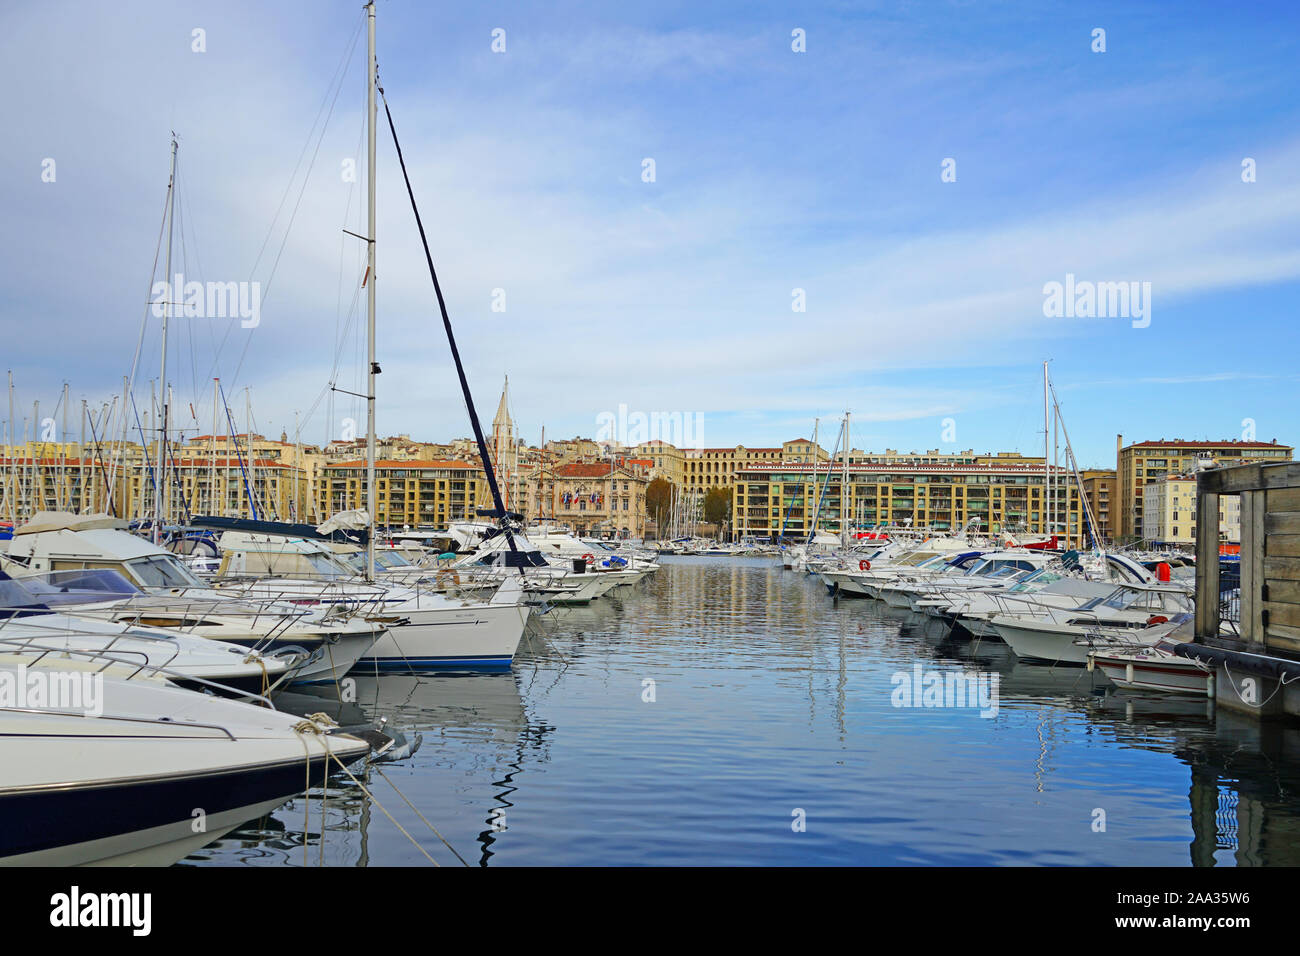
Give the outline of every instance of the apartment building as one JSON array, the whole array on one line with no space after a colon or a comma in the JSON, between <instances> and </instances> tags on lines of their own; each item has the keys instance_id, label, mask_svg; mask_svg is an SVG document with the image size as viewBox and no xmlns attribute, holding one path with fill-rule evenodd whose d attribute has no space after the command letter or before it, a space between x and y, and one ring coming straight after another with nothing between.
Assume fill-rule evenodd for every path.
<instances>
[{"instance_id":1,"label":"apartment building","mask_svg":"<svg viewBox=\"0 0 1300 956\"><path fill-rule=\"evenodd\" d=\"M1143 537L1144 517L1144 487L1151 482L1172 475L1191 473L1205 466L1215 464L1225 466L1254 462L1277 463L1292 460L1294 447L1273 442L1236 440L1210 441L1159 440L1138 442L1125 446L1120 434L1117 438L1117 453L1116 506L1112 509L1117 541L1128 542Z\"/></svg>"},{"instance_id":2,"label":"apartment building","mask_svg":"<svg viewBox=\"0 0 1300 956\"><path fill-rule=\"evenodd\" d=\"M1193 548L1196 540L1197 496L1197 480L1194 474L1168 476L1150 481L1143 488L1143 515L1142 538L1155 544ZM1225 544L1241 544L1240 495L1225 495L1220 497L1220 541Z\"/></svg>"},{"instance_id":3,"label":"apartment building","mask_svg":"<svg viewBox=\"0 0 1300 956\"><path fill-rule=\"evenodd\" d=\"M406 460L384 459L376 462L376 526L390 528L428 526L445 529L450 522L475 518L476 509L494 507L485 474L480 465L454 460ZM341 511L367 508L366 463L364 459L328 464L322 469L316 490L316 514L327 517Z\"/></svg>"},{"instance_id":4,"label":"apartment building","mask_svg":"<svg viewBox=\"0 0 1300 956\"><path fill-rule=\"evenodd\" d=\"M816 526L836 533L841 529L841 515L846 514L850 528L869 528L879 523L923 525L940 531L961 529L970 518L979 517L982 530L995 532L1056 533L1075 547L1084 542L1081 502L1077 487L1062 469L1053 473L1053 518L1048 532L1045 473L1042 464L973 462L946 462L925 464L897 461L890 463L849 463L848 497L843 496L843 468L822 469L815 474L812 464L792 463L746 465L738 469L733 494L733 521L737 535L804 537Z\"/></svg>"},{"instance_id":5,"label":"apartment building","mask_svg":"<svg viewBox=\"0 0 1300 956\"><path fill-rule=\"evenodd\" d=\"M1116 478L1116 471L1112 469L1088 469L1080 472L1085 496L1097 527L1097 535L1101 542L1109 542L1114 540L1116 530L1112 521L1112 504L1118 500Z\"/></svg>"},{"instance_id":6,"label":"apartment building","mask_svg":"<svg viewBox=\"0 0 1300 956\"><path fill-rule=\"evenodd\" d=\"M686 453L665 441L651 440L637 445L627 451L631 457L653 461L649 477L652 479L663 478L669 482L680 487L684 486Z\"/></svg>"}]
</instances>

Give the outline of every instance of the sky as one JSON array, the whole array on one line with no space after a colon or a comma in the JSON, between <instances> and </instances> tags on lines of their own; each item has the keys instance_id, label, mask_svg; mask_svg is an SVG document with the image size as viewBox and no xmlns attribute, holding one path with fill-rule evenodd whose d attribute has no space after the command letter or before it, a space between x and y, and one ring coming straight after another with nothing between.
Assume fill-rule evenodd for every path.
<instances>
[{"instance_id":1,"label":"sky","mask_svg":"<svg viewBox=\"0 0 1300 956\"><path fill-rule=\"evenodd\" d=\"M1115 440L1255 438L1297 444L1296 298L1300 288L1300 8L1293 4L976 2L443 3L379 0L378 63L480 415L490 423L508 374L513 417L524 439L596 436L602 412L691 415L704 446L767 446L818 432L828 449L847 409L855 449L1034 451L1042 447L1042 361L1047 360L1079 463L1113 467ZM162 318L150 314L173 130L179 143L172 267L189 281L258 283L257 326L210 315L169 319L168 364L174 422L189 435L212 431L212 378L219 375L234 426L319 444L363 429L364 319L364 244L343 229L364 234L364 19L359 3L54 3L0 10L1 129L0 323L15 384L17 429L50 416L69 382L71 438L77 437L82 399L100 410L134 373L135 414L145 415L160 370ZM378 432L438 442L469 434L468 421L382 109L377 174ZM1131 282L1150 292L1145 317L1045 315L1046 285Z\"/></svg>"}]
</instances>

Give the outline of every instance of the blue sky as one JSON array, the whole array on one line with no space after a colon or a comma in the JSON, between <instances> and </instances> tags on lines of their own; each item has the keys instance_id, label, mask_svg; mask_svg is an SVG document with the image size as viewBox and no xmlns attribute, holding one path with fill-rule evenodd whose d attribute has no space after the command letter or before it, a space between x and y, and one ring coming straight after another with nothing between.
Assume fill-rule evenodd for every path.
<instances>
[{"instance_id":1,"label":"blue sky","mask_svg":"<svg viewBox=\"0 0 1300 956\"><path fill-rule=\"evenodd\" d=\"M1298 442L1295 299L1300 287L1300 100L1294 85L1300 14L1291 4L1131 3L449 3L379 2L379 61L481 413L490 420L505 374L524 437L594 435L597 414L618 409L702 413L706 445L767 445L811 433L812 421L852 410L856 448L1033 450L1041 444L1040 362L1049 358L1072 439L1084 464L1112 464L1115 439L1238 437L1249 418L1259 438ZM262 282L264 301L258 329L212 318L173 322L169 373L183 426L211 428L210 376L219 374L241 418L246 386L262 432L291 431L298 412L306 442L338 437L356 402L323 392L329 379L356 390L364 356L350 308L364 268L355 239L360 191L340 174L361 143L364 39L344 61L362 18L358 3L136 3L13 5L0 14L0 68L5 75L0 314L23 417L39 399L43 418L69 380L74 400L106 401L130 371L149 285L166 181L169 129L181 135L177 265L199 280ZM379 140L379 431L439 440L469 433L387 132ZM1086 280L1151 282L1151 322L1044 317L1042 286L1069 273ZM149 320L136 389L142 406L158 369L158 325ZM311 130L341 61L348 68L319 145ZM492 29L506 30L506 53L492 53ZM1243 158L1256 160L1257 181L1241 182ZM956 160L956 182L941 182L943 159ZM806 31L806 53L791 51L793 29ZM806 312L791 311L794 288L806 290ZM44 159L56 160L56 182L41 182ZM493 289L505 289L506 312L492 312ZM1106 52L1091 51L1096 27L1106 30ZM192 52L193 29L205 30L206 52ZM655 159L655 182L642 182L643 159ZM956 441L942 442L944 418L954 421Z\"/></svg>"}]
</instances>

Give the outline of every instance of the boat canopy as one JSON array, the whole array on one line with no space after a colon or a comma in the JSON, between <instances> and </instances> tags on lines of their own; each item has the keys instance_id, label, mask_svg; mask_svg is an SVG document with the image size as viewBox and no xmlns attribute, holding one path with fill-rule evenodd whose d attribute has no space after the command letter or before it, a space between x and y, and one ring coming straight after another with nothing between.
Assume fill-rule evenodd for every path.
<instances>
[{"instance_id":1,"label":"boat canopy","mask_svg":"<svg viewBox=\"0 0 1300 956\"><path fill-rule=\"evenodd\" d=\"M123 520L107 514L79 515L62 511L42 511L36 513L31 520L14 530L13 535L18 536L52 531L67 530L79 531L101 529L124 529L128 524Z\"/></svg>"},{"instance_id":2,"label":"boat canopy","mask_svg":"<svg viewBox=\"0 0 1300 956\"><path fill-rule=\"evenodd\" d=\"M364 546L368 539L368 531L363 528L355 529L340 527L323 532L313 525L215 516L195 516L189 523L194 527L259 534L275 537L334 541L340 543ZM321 528L329 526L327 521Z\"/></svg>"}]
</instances>

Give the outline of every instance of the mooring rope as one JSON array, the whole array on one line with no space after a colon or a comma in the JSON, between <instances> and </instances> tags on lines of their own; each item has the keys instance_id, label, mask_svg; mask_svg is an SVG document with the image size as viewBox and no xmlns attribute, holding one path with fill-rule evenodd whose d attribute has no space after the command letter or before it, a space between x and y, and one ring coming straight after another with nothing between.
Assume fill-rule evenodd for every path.
<instances>
[{"instance_id":1,"label":"mooring rope","mask_svg":"<svg viewBox=\"0 0 1300 956\"><path fill-rule=\"evenodd\" d=\"M331 757L343 771L417 849L435 866L441 866L424 848L393 816L374 795L351 771L330 748L328 731L339 725L325 713L316 713L308 716L292 728L308 750L305 735L309 734L320 737L326 756L326 767ZM307 764L308 790L310 787L310 755ZM304 859L307 860L306 827L304 833Z\"/></svg>"}]
</instances>

